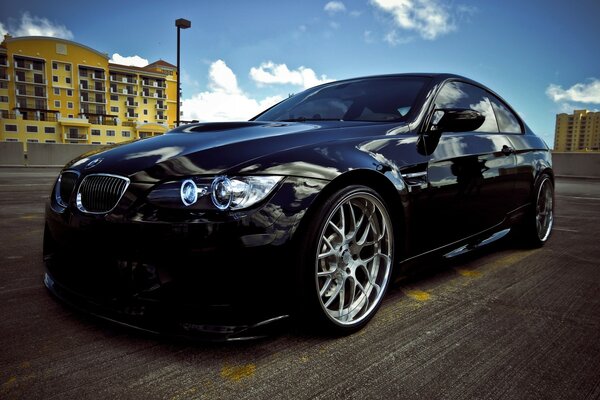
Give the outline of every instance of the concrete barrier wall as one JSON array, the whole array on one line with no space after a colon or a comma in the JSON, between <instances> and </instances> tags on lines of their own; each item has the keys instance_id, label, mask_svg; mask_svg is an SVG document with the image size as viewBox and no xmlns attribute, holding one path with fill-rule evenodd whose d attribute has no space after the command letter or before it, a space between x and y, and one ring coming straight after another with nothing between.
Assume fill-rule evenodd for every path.
<instances>
[{"instance_id":1,"label":"concrete barrier wall","mask_svg":"<svg viewBox=\"0 0 600 400\"><path fill-rule=\"evenodd\" d=\"M555 175L560 176L568 176L589 177L600 178L600 153L565 153L553 152L553 163Z\"/></svg>"},{"instance_id":2,"label":"concrete barrier wall","mask_svg":"<svg viewBox=\"0 0 600 400\"><path fill-rule=\"evenodd\" d=\"M0 142L0 165L16 165L21 166L25 165L24 148L24 144L21 142Z\"/></svg>"},{"instance_id":3,"label":"concrete barrier wall","mask_svg":"<svg viewBox=\"0 0 600 400\"><path fill-rule=\"evenodd\" d=\"M32 166L42 166L46 165L57 166L62 166L74 158L82 154L102 147L101 145L81 144L66 144L44 143L28 143L27 158L27 165Z\"/></svg>"}]
</instances>

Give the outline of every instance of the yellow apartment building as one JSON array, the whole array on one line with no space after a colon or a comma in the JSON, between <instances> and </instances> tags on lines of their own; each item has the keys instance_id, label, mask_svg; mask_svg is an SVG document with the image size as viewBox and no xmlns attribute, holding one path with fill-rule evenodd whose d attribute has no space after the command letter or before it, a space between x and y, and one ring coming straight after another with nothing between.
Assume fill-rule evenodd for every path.
<instances>
[{"instance_id":1,"label":"yellow apartment building","mask_svg":"<svg viewBox=\"0 0 600 400\"><path fill-rule=\"evenodd\" d=\"M11 37L7 34L0 45L0 141L31 143L64 143L109 144L163 134L176 125L177 78L175 65L159 60L141 68L110 63L108 55L78 43L62 39L47 37Z\"/></svg>"},{"instance_id":2,"label":"yellow apartment building","mask_svg":"<svg viewBox=\"0 0 600 400\"><path fill-rule=\"evenodd\" d=\"M561 152L594 151L600 151L600 112L591 112L587 110L574 110L573 114L560 113L556 117L555 138L554 151Z\"/></svg>"}]
</instances>

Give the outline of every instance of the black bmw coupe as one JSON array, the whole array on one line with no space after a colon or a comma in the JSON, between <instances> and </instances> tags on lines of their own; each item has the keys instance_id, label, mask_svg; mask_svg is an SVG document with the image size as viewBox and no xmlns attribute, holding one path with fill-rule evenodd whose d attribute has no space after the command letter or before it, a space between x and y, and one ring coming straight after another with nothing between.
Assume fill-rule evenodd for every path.
<instances>
[{"instance_id":1,"label":"black bmw coupe","mask_svg":"<svg viewBox=\"0 0 600 400\"><path fill-rule=\"evenodd\" d=\"M181 126L160 137L149 138L88 153L68 163L60 173L47 206L44 240L45 285L58 297L72 305L110 320L153 332L230 340L261 336L266 328L290 315L313 326L343 334L359 330L375 315L394 276L425 255L452 256L510 233L532 247L545 244L553 227L554 181L550 151L501 97L475 81L451 74L400 74L352 79L323 84L290 97L246 122L198 123Z\"/></svg>"}]
</instances>

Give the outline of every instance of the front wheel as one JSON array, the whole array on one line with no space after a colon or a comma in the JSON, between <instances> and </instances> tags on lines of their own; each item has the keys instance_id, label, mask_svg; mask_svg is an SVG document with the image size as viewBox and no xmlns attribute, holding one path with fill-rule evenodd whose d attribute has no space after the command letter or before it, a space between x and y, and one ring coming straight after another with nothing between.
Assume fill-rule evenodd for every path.
<instances>
[{"instance_id":1,"label":"front wheel","mask_svg":"<svg viewBox=\"0 0 600 400\"><path fill-rule=\"evenodd\" d=\"M302 271L303 278L298 282L302 285L304 314L312 321L338 333L349 333L360 329L371 319L378 309L388 286L392 270L394 254L394 234L391 219L384 201L377 193L368 187L356 185L339 190L322 204L312 218L303 241L303 249L299 267Z\"/></svg>"}]
</instances>

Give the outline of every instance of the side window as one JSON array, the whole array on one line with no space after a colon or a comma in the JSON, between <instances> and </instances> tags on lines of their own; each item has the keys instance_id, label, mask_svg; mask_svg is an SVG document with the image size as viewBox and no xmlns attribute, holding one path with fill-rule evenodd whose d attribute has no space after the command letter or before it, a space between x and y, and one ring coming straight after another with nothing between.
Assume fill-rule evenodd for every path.
<instances>
[{"instance_id":1,"label":"side window","mask_svg":"<svg viewBox=\"0 0 600 400\"><path fill-rule=\"evenodd\" d=\"M519 119L515 116L513 112L508 109L505 104L496 97L490 94L490 99L498 124L500 131L504 133L521 133L523 132Z\"/></svg>"},{"instance_id":2,"label":"side window","mask_svg":"<svg viewBox=\"0 0 600 400\"><path fill-rule=\"evenodd\" d=\"M495 133L499 132L494 112L489 98L490 94L478 87L462 82L453 81L445 84L437 96L435 102L436 108L455 108L472 109L483 114L485 120L481 127L476 130L476 132L488 132Z\"/></svg>"}]
</instances>

